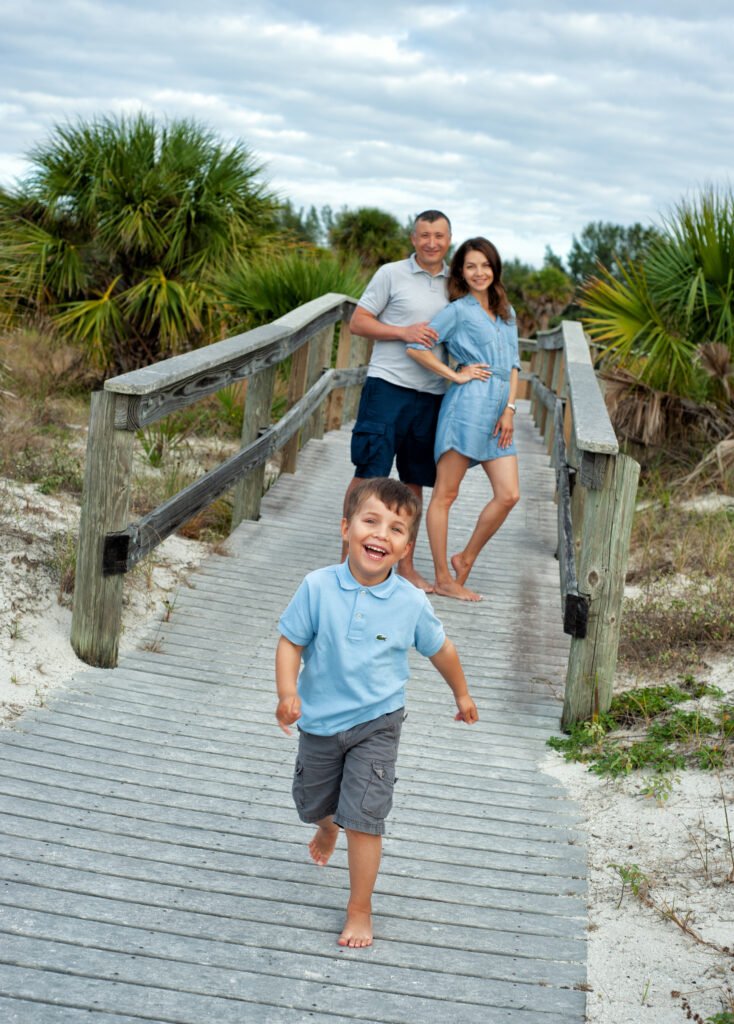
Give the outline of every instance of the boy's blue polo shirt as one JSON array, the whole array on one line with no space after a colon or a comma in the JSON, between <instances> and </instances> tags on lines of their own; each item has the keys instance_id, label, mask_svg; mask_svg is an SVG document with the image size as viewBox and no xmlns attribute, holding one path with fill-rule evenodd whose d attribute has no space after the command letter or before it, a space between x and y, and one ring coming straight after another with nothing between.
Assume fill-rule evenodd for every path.
<instances>
[{"instance_id":1,"label":"boy's blue polo shirt","mask_svg":"<svg viewBox=\"0 0 734 1024\"><path fill-rule=\"evenodd\" d=\"M346 562L314 571L306 576L278 622L279 631L293 643L303 647L303 664L298 682L301 710L300 729L319 735L333 735L402 707L405 702L405 684L409 677L408 650L414 646L426 657L433 657L441 648L445 639L444 631L425 594L393 571L384 582L372 587L364 587L356 581Z\"/></svg>"}]
</instances>

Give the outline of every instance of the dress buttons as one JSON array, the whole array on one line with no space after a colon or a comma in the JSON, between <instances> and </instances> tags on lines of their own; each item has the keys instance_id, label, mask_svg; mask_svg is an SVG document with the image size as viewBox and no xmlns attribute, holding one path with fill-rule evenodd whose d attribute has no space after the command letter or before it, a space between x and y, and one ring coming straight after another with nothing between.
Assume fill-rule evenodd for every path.
<instances>
[{"instance_id":1,"label":"dress buttons","mask_svg":"<svg viewBox=\"0 0 734 1024\"><path fill-rule=\"evenodd\" d=\"M357 613L356 617L357 619L361 619L363 618L362 613Z\"/></svg>"}]
</instances>

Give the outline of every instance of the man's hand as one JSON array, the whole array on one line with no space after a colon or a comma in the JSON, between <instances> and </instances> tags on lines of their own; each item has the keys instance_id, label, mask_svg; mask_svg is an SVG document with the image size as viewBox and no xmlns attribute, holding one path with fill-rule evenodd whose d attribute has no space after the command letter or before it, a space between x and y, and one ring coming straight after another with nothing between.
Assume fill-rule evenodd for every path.
<instances>
[{"instance_id":1,"label":"man's hand","mask_svg":"<svg viewBox=\"0 0 734 1024\"><path fill-rule=\"evenodd\" d=\"M276 711L276 718L282 730L289 736L292 734L288 726L291 725L301 717L301 701L297 694L283 698L279 702Z\"/></svg>"},{"instance_id":2,"label":"man's hand","mask_svg":"<svg viewBox=\"0 0 734 1024\"><path fill-rule=\"evenodd\" d=\"M401 329L402 339L407 343L418 343L430 350L438 340L438 332L434 329L430 327L428 322L423 322L410 325Z\"/></svg>"},{"instance_id":3,"label":"man's hand","mask_svg":"<svg viewBox=\"0 0 734 1024\"><path fill-rule=\"evenodd\" d=\"M478 721L478 714L477 709L472 698L468 694L464 697L458 698L456 702L459 709L455 717L455 721L463 721L468 724L472 724Z\"/></svg>"}]
</instances>

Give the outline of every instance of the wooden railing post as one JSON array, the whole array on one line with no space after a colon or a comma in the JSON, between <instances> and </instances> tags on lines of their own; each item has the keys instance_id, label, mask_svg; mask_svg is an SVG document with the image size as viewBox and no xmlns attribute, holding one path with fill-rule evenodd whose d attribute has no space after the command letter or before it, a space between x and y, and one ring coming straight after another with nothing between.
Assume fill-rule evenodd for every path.
<instances>
[{"instance_id":1,"label":"wooden railing post","mask_svg":"<svg viewBox=\"0 0 734 1024\"><path fill-rule=\"evenodd\" d=\"M240 447L244 448L257 439L261 431L270 426L270 418L276 375L276 366L270 366L253 375L248 380ZM260 513L260 507L263 490L265 467L264 462L236 484L234 491L232 522L233 529L245 519L258 520Z\"/></svg>"},{"instance_id":2,"label":"wooden railing post","mask_svg":"<svg viewBox=\"0 0 734 1024\"><path fill-rule=\"evenodd\" d=\"M309 340L299 347L292 355L292 363L288 389L287 410L291 408L302 398L305 393L311 341ZM295 473L297 466L297 457L299 446L300 431L297 431L291 439L283 447L282 454L281 473Z\"/></svg>"},{"instance_id":3,"label":"wooden railing post","mask_svg":"<svg viewBox=\"0 0 734 1024\"><path fill-rule=\"evenodd\" d=\"M114 667L117 663L122 607L123 575L104 576L102 571L104 539L108 532L123 530L127 526L134 437L133 431L115 428L115 411L118 403L124 403L126 398L107 391L97 391L92 395L77 557L71 633L71 643L78 656L87 663L102 667Z\"/></svg>"},{"instance_id":4,"label":"wooden railing post","mask_svg":"<svg viewBox=\"0 0 734 1024\"><path fill-rule=\"evenodd\" d=\"M332 391L327 400L325 422L327 431L340 429L342 420L346 388L337 388ZM353 341L348 321L343 319L340 324L340 330L335 365L336 370L349 368Z\"/></svg>"},{"instance_id":5,"label":"wooden railing post","mask_svg":"<svg viewBox=\"0 0 734 1024\"><path fill-rule=\"evenodd\" d=\"M362 366L369 363L373 342L363 337L354 335L352 339L349 362L349 367L354 368ZM356 419L361 395L361 386L347 388L345 395L342 414L342 419L347 422Z\"/></svg>"},{"instance_id":6,"label":"wooden railing post","mask_svg":"<svg viewBox=\"0 0 734 1024\"><path fill-rule=\"evenodd\" d=\"M607 710L610 704L618 648L626 566L640 465L626 455L608 456L601 489L587 488L583 508L582 542L578 570L579 590L589 596L587 636L583 639L572 639L567 674L563 714L561 725L564 730L569 730L573 724Z\"/></svg>"},{"instance_id":7,"label":"wooden railing post","mask_svg":"<svg viewBox=\"0 0 734 1024\"><path fill-rule=\"evenodd\" d=\"M311 339L308 365L306 379L306 392L314 385L325 369L329 368L331 364L331 355L334 327L330 324ZM319 439L323 437L325 417L325 408L323 404L304 425L301 432L301 448L312 438Z\"/></svg>"}]
</instances>

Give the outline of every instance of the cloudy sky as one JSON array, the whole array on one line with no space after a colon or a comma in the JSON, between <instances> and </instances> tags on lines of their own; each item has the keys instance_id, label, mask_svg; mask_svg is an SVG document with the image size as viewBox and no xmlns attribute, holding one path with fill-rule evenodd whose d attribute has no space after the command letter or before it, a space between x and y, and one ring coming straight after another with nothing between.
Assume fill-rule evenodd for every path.
<instances>
[{"instance_id":1,"label":"cloudy sky","mask_svg":"<svg viewBox=\"0 0 734 1024\"><path fill-rule=\"evenodd\" d=\"M142 110L164 117L191 117L204 122L226 139L243 139L265 165L272 188L298 206L380 206L404 220L427 206L444 209L453 220L455 241L477 232L493 238L503 256L541 264L546 244L565 257L573 237L591 220L648 224L702 184L731 184L734 153L734 7L732 0L614 0L519 0L507 6L488 0L422 5L396 0L316 0L261 3L257 0L126 0L0 0L0 184L9 185L28 168L24 155L61 121Z\"/></svg>"}]
</instances>

